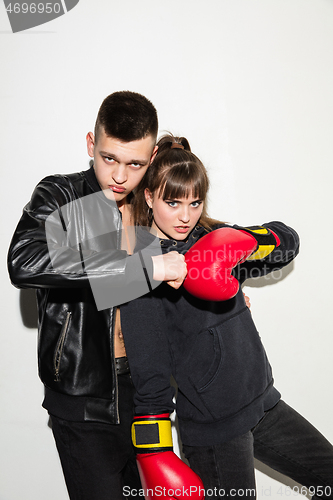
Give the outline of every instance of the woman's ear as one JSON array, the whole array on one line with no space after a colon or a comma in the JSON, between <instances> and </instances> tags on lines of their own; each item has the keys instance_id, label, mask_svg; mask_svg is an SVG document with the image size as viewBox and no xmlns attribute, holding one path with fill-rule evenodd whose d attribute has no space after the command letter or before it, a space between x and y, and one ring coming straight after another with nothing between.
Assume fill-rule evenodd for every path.
<instances>
[{"instance_id":1,"label":"woman's ear","mask_svg":"<svg viewBox=\"0 0 333 500\"><path fill-rule=\"evenodd\" d=\"M152 194L148 188L146 188L144 192L146 202L149 208L152 208L152 201L153 199Z\"/></svg>"}]
</instances>

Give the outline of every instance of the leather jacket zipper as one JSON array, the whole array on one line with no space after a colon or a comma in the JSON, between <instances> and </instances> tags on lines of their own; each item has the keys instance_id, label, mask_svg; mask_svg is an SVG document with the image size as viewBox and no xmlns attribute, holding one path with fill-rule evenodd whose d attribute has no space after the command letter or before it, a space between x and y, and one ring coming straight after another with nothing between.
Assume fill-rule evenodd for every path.
<instances>
[{"instance_id":1,"label":"leather jacket zipper","mask_svg":"<svg viewBox=\"0 0 333 500\"><path fill-rule=\"evenodd\" d=\"M114 306L111 310L112 318L112 350L111 354L113 359L114 374L115 384L115 391L116 411L117 423L120 423L119 406L118 384L118 378L116 370L116 364L114 350L114 335L115 327L116 313L116 309Z\"/></svg>"},{"instance_id":2,"label":"leather jacket zipper","mask_svg":"<svg viewBox=\"0 0 333 500\"><path fill-rule=\"evenodd\" d=\"M120 424L119 404L118 381L118 377L116 369L116 365L114 347L115 322L116 320L116 307L111 308L112 320L112 343L111 341L112 350L111 355L113 359L113 365L115 381L115 391L116 411L116 415L117 423ZM121 248L121 244L122 222L122 213L119 211L120 216L118 221L117 236L117 248Z\"/></svg>"},{"instance_id":3,"label":"leather jacket zipper","mask_svg":"<svg viewBox=\"0 0 333 500\"><path fill-rule=\"evenodd\" d=\"M63 325L59 339L56 348L54 358L54 364L55 376L54 381L59 383L60 379L59 373L61 358L62 356L65 339L67 333L69 321L71 316L71 312L68 311L66 317L65 321Z\"/></svg>"}]
</instances>

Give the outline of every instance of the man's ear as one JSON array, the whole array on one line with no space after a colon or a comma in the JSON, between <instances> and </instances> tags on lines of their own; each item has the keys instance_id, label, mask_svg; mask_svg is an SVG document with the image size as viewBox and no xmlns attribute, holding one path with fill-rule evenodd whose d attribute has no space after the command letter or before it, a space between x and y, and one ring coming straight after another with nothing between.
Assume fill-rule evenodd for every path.
<instances>
[{"instance_id":1,"label":"man's ear","mask_svg":"<svg viewBox=\"0 0 333 500\"><path fill-rule=\"evenodd\" d=\"M94 158L94 154L95 138L93 133L89 131L86 137L87 147L88 155L92 158Z\"/></svg>"},{"instance_id":2,"label":"man's ear","mask_svg":"<svg viewBox=\"0 0 333 500\"><path fill-rule=\"evenodd\" d=\"M153 150L150 161L150 165L154 159L156 155L158 150L158 146L156 145Z\"/></svg>"},{"instance_id":3,"label":"man's ear","mask_svg":"<svg viewBox=\"0 0 333 500\"><path fill-rule=\"evenodd\" d=\"M152 208L152 198L153 200L152 194L148 188L146 188L144 192L145 197L146 201L147 204L149 208Z\"/></svg>"}]
</instances>

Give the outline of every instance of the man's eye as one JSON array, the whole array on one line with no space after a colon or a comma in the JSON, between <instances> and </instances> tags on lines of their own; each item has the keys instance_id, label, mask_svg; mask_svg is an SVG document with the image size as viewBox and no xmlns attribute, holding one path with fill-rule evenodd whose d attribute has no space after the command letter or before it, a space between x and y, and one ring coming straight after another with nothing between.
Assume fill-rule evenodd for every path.
<instances>
[{"instance_id":1,"label":"man's eye","mask_svg":"<svg viewBox=\"0 0 333 500\"><path fill-rule=\"evenodd\" d=\"M132 163L131 166L132 167L136 169L140 168L141 166L141 164L136 163Z\"/></svg>"},{"instance_id":2,"label":"man's eye","mask_svg":"<svg viewBox=\"0 0 333 500\"><path fill-rule=\"evenodd\" d=\"M111 163L111 162L115 161L114 158L110 157L104 157L104 159L107 163Z\"/></svg>"}]
</instances>

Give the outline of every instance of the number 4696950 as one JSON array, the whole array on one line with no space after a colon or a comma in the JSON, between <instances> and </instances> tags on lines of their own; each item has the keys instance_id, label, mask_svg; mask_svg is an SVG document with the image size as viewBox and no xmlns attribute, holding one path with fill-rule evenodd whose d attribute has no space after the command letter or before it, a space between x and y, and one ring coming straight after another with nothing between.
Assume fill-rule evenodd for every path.
<instances>
[{"instance_id":1,"label":"number 4696950","mask_svg":"<svg viewBox=\"0 0 333 500\"><path fill-rule=\"evenodd\" d=\"M31 14L40 13L38 14L46 13L50 14L53 13L57 14L61 12L61 3L50 3L52 2L45 3L39 2L41 3L21 3L23 4L15 3L14 4L10 3L6 8L7 12L16 14L21 13L25 14L29 13Z\"/></svg>"}]
</instances>

